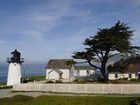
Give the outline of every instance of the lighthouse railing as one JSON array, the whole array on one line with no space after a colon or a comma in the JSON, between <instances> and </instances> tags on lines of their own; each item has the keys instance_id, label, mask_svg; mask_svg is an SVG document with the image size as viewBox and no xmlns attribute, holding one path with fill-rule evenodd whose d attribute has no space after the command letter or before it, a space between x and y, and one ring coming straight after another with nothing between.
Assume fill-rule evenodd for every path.
<instances>
[{"instance_id":1,"label":"lighthouse railing","mask_svg":"<svg viewBox=\"0 0 140 105\"><path fill-rule=\"evenodd\" d=\"M23 63L24 62L24 58L7 58L7 62L9 63L14 62L19 63ZM17 61L17 59L18 59L18 60Z\"/></svg>"}]
</instances>

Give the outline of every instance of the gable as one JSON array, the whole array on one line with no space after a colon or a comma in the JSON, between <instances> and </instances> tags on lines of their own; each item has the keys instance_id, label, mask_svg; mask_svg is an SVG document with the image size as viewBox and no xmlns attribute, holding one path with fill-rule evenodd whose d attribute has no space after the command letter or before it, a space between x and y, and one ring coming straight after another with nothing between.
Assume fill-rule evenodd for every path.
<instances>
[{"instance_id":1,"label":"gable","mask_svg":"<svg viewBox=\"0 0 140 105\"><path fill-rule=\"evenodd\" d=\"M72 62L74 60L70 59L53 59L49 60L49 61L46 67L48 69L70 69L72 66L72 64L68 64L68 62Z\"/></svg>"},{"instance_id":2,"label":"gable","mask_svg":"<svg viewBox=\"0 0 140 105\"><path fill-rule=\"evenodd\" d=\"M54 71L59 74L63 74L63 72L59 70L52 70L47 73L49 74Z\"/></svg>"}]
</instances>

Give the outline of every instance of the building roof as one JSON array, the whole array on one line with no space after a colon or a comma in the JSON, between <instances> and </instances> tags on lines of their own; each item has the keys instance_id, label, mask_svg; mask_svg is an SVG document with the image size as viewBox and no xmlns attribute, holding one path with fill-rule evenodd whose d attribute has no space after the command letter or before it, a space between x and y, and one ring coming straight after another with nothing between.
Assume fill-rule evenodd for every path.
<instances>
[{"instance_id":1,"label":"building roof","mask_svg":"<svg viewBox=\"0 0 140 105\"><path fill-rule=\"evenodd\" d=\"M95 70L95 68L90 66L75 66L75 70Z\"/></svg>"},{"instance_id":2,"label":"building roof","mask_svg":"<svg viewBox=\"0 0 140 105\"><path fill-rule=\"evenodd\" d=\"M140 72L140 63L139 64L129 64L129 65L127 65L128 66L122 69L121 68L119 69L119 68L116 68L116 70L115 71L112 71L110 73L114 73L114 72L122 72L122 73L137 73L137 72ZM117 70L118 69L118 70Z\"/></svg>"},{"instance_id":3,"label":"building roof","mask_svg":"<svg viewBox=\"0 0 140 105\"><path fill-rule=\"evenodd\" d=\"M124 70L124 72L140 72L140 63L138 64L131 64L127 66Z\"/></svg>"},{"instance_id":4,"label":"building roof","mask_svg":"<svg viewBox=\"0 0 140 105\"><path fill-rule=\"evenodd\" d=\"M53 69L55 70L51 70L48 74L49 74L54 71L58 73L59 74L63 74L63 72L57 69Z\"/></svg>"},{"instance_id":5,"label":"building roof","mask_svg":"<svg viewBox=\"0 0 140 105\"><path fill-rule=\"evenodd\" d=\"M52 59L50 60L49 60L47 65L46 68L49 69L70 69L72 65L73 64L67 63L69 62L73 62L73 60L71 59Z\"/></svg>"},{"instance_id":6,"label":"building roof","mask_svg":"<svg viewBox=\"0 0 140 105\"><path fill-rule=\"evenodd\" d=\"M13 54L19 54L21 53L16 50L18 49L16 49L12 52L10 53Z\"/></svg>"}]
</instances>

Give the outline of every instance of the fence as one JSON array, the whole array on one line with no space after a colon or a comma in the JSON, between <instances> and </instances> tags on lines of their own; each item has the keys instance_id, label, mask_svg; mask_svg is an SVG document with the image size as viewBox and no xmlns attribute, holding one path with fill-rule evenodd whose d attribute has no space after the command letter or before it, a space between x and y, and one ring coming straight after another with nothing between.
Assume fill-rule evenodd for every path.
<instances>
[{"instance_id":1,"label":"fence","mask_svg":"<svg viewBox=\"0 0 140 105\"><path fill-rule=\"evenodd\" d=\"M85 93L102 94L140 94L140 84L35 84L31 83L33 84L18 84L13 86L13 91L34 91L55 92L72 93Z\"/></svg>"}]
</instances>

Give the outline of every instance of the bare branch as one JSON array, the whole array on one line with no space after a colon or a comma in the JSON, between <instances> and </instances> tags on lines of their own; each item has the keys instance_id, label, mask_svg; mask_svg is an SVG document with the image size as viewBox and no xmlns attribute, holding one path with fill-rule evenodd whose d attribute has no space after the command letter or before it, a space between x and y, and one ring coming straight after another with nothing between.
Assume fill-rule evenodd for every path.
<instances>
[{"instance_id":1,"label":"bare branch","mask_svg":"<svg viewBox=\"0 0 140 105\"><path fill-rule=\"evenodd\" d=\"M108 57L109 58L110 58L116 55L120 55L122 53L115 53L117 54L113 54Z\"/></svg>"},{"instance_id":2,"label":"bare branch","mask_svg":"<svg viewBox=\"0 0 140 105\"><path fill-rule=\"evenodd\" d=\"M97 65L92 64L91 61L92 60L88 60L89 65L96 68L96 69L100 69L101 71L101 68L96 66Z\"/></svg>"}]
</instances>

